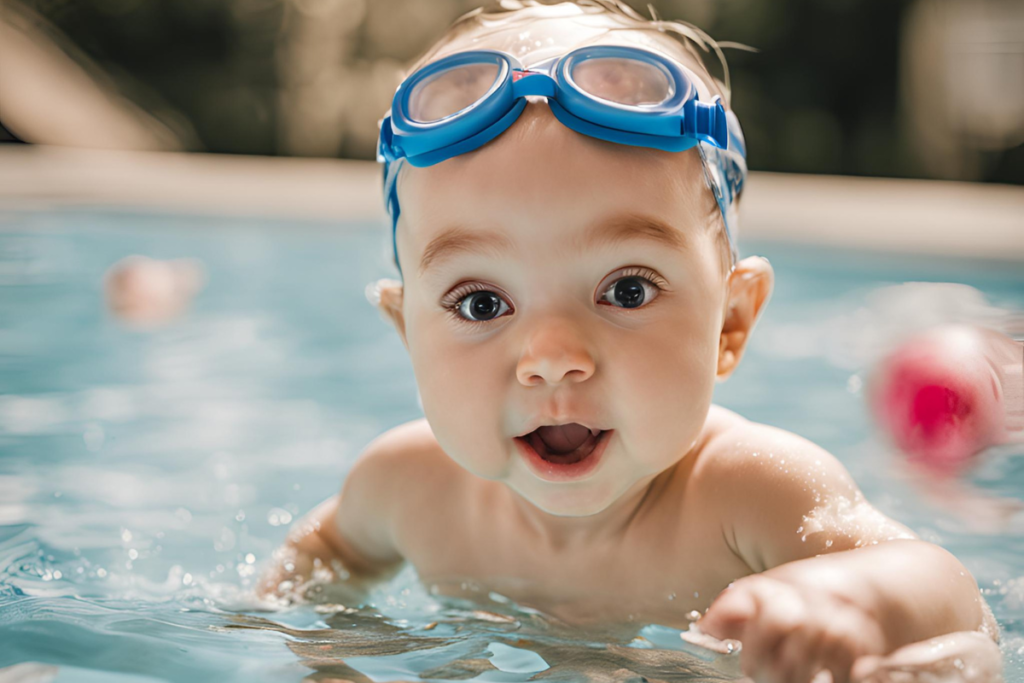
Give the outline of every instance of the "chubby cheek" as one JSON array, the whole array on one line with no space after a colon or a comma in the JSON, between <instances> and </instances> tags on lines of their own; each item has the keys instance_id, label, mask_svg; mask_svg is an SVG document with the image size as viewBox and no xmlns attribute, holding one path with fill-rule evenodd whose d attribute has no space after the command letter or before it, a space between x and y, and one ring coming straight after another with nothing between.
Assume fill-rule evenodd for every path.
<instances>
[{"instance_id":1,"label":"chubby cheek","mask_svg":"<svg viewBox=\"0 0 1024 683\"><path fill-rule=\"evenodd\" d=\"M417 330L409 329L410 353L426 417L439 444L448 455L473 474L488 479L502 478L507 471L511 439L507 439L502 419L504 412L503 398L506 384L501 375L509 370L496 366L496 353L486 351L486 345L479 346L463 345L452 341L453 335L440 332L416 334Z\"/></svg>"},{"instance_id":2,"label":"chubby cheek","mask_svg":"<svg viewBox=\"0 0 1024 683\"><path fill-rule=\"evenodd\" d=\"M717 363L718 333L703 314L696 314L680 319L669 334L664 331L633 340L632 349L623 348L615 352L616 359L613 385L621 388L616 397L617 402L629 403L629 435L633 452L641 465L653 472L660 471L685 454L700 433L712 400ZM689 323L702 320L702 325ZM714 315L709 309L705 315Z\"/></svg>"}]
</instances>

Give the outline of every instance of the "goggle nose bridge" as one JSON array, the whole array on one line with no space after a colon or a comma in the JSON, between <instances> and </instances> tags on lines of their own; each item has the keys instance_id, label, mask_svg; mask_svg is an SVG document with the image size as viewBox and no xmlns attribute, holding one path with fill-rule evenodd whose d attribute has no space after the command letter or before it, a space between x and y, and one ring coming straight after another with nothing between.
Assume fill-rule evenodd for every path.
<instances>
[{"instance_id":1,"label":"goggle nose bridge","mask_svg":"<svg viewBox=\"0 0 1024 683\"><path fill-rule=\"evenodd\" d=\"M512 93L514 98L521 98L527 96L536 96L553 97L556 93L556 82L551 76L543 72L527 70L514 70L512 78Z\"/></svg>"}]
</instances>

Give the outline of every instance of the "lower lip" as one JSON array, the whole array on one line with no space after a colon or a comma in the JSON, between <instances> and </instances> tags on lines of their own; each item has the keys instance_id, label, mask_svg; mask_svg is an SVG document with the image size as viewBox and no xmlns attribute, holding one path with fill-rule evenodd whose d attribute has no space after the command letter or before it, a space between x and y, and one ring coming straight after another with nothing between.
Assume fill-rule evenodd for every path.
<instances>
[{"instance_id":1,"label":"lower lip","mask_svg":"<svg viewBox=\"0 0 1024 683\"><path fill-rule=\"evenodd\" d=\"M605 430L601 434L592 453L579 462L568 464L559 464L543 459L524 438L515 436L514 440L522 455L530 467L539 478L552 482L560 482L580 480L585 477L597 467L614 430Z\"/></svg>"}]
</instances>

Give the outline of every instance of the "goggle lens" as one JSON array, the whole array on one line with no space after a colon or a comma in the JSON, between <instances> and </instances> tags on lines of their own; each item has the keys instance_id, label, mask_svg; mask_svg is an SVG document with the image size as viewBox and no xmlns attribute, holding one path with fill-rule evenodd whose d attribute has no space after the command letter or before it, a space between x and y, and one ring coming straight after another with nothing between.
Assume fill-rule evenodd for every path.
<instances>
[{"instance_id":1,"label":"goggle lens","mask_svg":"<svg viewBox=\"0 0 1024 683\"><path fill-rule=\"evenodd\" d=\"M500 66L496 63L475 63L456 66L423 79L414 85L408 99L408 115L411 119L420 123L432 123L459 113L479 101L491 88L499 76Z\"/></svg>"},{"instance_id":2,"label":"goggle lens","mask_svg":"<svg viewBox=\"0 0 1024 683\"><path fill-rule=\"evenodd\" d=\"M571 72L571 78L582 91L593 97L621 105L638 106L649 106L659 104L674 96L674 85L665 72L653 64L642 60L616 57L597 57L574 62Z\"/></svg>"}]
</instances>

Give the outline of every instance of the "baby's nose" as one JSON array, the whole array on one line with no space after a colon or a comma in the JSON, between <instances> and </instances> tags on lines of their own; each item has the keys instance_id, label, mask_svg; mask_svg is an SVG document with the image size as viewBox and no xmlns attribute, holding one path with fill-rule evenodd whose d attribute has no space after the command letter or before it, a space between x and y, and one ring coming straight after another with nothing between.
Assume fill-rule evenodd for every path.
<instances>
[{"instance_id":1,"label":"baby's nose","mask_svg":"<svg viewBox=\"0 0 1024 683\"><path fill-rule=\"evenodd\" d=\"M586 336L582 330L567 321L553 321L549 319L536 327L527 339L517 367L517 377L523 386L531 386L544 383L557 384L564 381L575 382L583 382L595 373L595 362L586 342Z\"/></svg>"}]
</instances>

